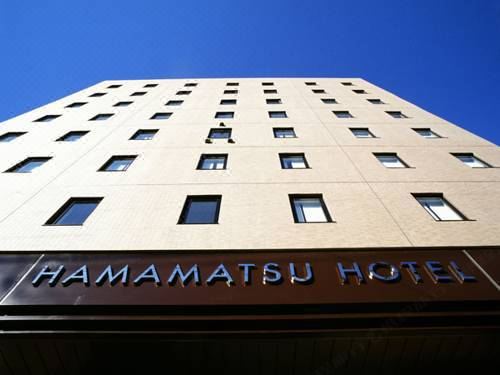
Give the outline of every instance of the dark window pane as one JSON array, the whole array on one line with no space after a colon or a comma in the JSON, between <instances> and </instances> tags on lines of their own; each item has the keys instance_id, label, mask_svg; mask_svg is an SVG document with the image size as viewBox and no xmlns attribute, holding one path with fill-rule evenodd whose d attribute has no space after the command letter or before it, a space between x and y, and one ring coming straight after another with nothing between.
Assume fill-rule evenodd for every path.
<instances>
[{"instance_id":1,"label":"dark window pane","mask_svg":"<svg viewBox=\"0 0 500 375\"><path fill-rule=\"evenodd\" d=\"M10 142L27 133L25 132L9 132L0 136L0 142Z\"/></svg>"},{"instance_id":2,"label":"dark window pane","mask_svg":"<svg viewBox=\"0 0 500 375\"><path fill-rule=\"evenodd\" d=\"M231 129L211 129L209 133L209 138L220 139L227 139L231 137Z\"/></svg>"},{"instance_id":3,"label":"dark window pane","mask_svg":"<svg viewBox=\"0 0 500 375\"><path fill-rule=\"evenodd\" d=\"M12 167L7 170L6 172L22 173L29 173L33 171L35 169L39 167L52 158L48 157L30 157L32 158L28 158Z\"/></svg>"},{"instance_id":4,"label":"dark window pane","mask_svg":"<svg viewBox=\"0 0 500 375\"><path fill-rule=\"evenodd\" d=\"M72 131L57 139L57 141L71 142L75 142L88 133L88 131Z\"/></svg>"},{"instance_id":5,"label":"dark window pane","mask_svg":"<svg viewBox=\"0 0 500 375\"><path fill-rule=\"evenodd\" d=\"M153 129L149 130L140 130L138 131L133 135L131 139L134 140L150 140L154 137L158 130L156 129Z\"/></svg>"},{"instance_id":6,"label":"dark window pane","mask_svg":"<svg viewBox=\"0 0 500 375\"><path fill-rule=\"evenodd\" d=\"M135 160L136 156L114 156L108 160L99 170L102 171L126 171L131 164Z\"/></svg>"},{"instance_id":7,"label":"dark window pane","mask_svg":"<svg viewBox=\"0 0 500 375\"><path fill-rule=\"evenodd\" d=\"M102 199L103 198L73 198L66 202L61 208L46 224L51 225L82 225L88 217L95 209Z\"/></svg>"},{"instance_id":8,"label":"dark window pane","mask_svg":"<svg viewBox=\"0 0 500 375\"><path fill-rule=\"evenodd\" d=\"M218 221L218 216L221 197L219 196L207 196L203 197L188 197L185 204L179 223L180 224L216 224Z\"/></svg>"}]
</instances>

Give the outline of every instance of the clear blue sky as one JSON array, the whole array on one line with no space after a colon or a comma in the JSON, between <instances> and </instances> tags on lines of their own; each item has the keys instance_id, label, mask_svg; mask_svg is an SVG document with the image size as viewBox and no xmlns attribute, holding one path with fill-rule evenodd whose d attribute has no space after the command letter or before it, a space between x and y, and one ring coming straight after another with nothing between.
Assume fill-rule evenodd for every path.
<instances>
[{"instance_id":1,"label":"clear blue sky","mask_svg":"<svg viewBox=\"0 0 500 375\"><path fill-rule=\"evenodd\" d=\"M2 88L0 104L0 122L105 79L129 79L187 77L272 76L313 76L362 77L424 108L500 145L500 0L385 0L381 1L333 0L318 1L310 0L223 0L174 1L160 0L0 0L0 73Z\"/></svg>"}]
</instances>

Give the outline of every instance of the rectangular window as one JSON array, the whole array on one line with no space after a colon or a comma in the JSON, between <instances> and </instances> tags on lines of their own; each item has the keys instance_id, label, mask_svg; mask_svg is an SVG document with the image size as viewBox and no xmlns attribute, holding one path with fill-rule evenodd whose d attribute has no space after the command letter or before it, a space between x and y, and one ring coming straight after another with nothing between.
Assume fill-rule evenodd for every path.
<instances>
[{"instance_id":1,"label":"rectangular window","mask_svg":"<svg viewBox=\"0 0 500 375\"><path fill-rule=\"evenodd\" d=\"M110 85L106 88L110 89L113 89L121 87L123 85L117 84L113 84L111 85Z\"/></svg>"},{"instance_id":2,"label":"rectangular window","mask_svg":"<svg viewBox=\"0 0 500 375\"><path fill-rule=\"evenodd\" d=\"M51 157L29 157L5 171L5 172L10 173L30 173L37 168L38 168L51 159Z\"/></svg>"},{"instance_id":3,"label":"rectangular window","mask_svg":"<svg viewBox=\"0 0 500 375\"><path fill-rule=\"evenodd\" d=\"M381 104L385 104L385 102L384 102L380 99L367 99L367 101L373 104L377 105Z\"/></svg>"},{"instance_id":4,"label":"rectangular window","mask_svg":"<svg viewBox=\"0 0 500 375\"><path fill-rule=\"evenodd\" d=\"M368 128L350 128L351 131L355 137L360 138L375 138L375 136L370 131Z\"/></svg>"},{"instance_id":5,"label":"rectangular window","mask_svg":"<svg viewBox=\"0 0 500 375\"><path fill-rule=\"evenodd\" d=\"M266 104L282 104L282 102L280 98L274 98L270 99L266 99Z\"/></svg>"},{"instance_id":6,"label":"rectangular window","mask_svg":"<svg viewBox=\"0 0 500 375\"><path fill-rule=\"evenodd\" d=\"M466 220L465 216L463 215L450 204L446 201L442 194L412 194L416 199L425 209L436 221L457 221Z\"/></svg>"},{"instance_id":7,"label":"rectangular window","mask_svg":"<svg viewBox=\"0 0 500 375\"><path fill-rule=\"evenodd\" d=\"M96 93L92 93L94 94L89 95L89 97L101 97L105 95L106 95L106 93L98 92Z\"/></svg>"},{"instance_id":8,"label":"rectangular window","mask_svg":"<svg viewBox=\"0 0 500 375\"><path fill-rule=\"evenodd\" d=\"M178 95L188 95L192 92L191 91L183 90L179 91L175 94Z\"/></svg>"},{"instance_id":9,"label":"rectangular window","mask_svg":"<svg viewBox=\"0 0 500 375\"><path fill-rule=\"evenodd\" d=\"M281 164L282 169L306 169L310 168L305 157L305 154L301 153L289 153L285 154L280 152L279 156Z\"/></svg>"},{"instance_id":10,"label":"rectangular window","mask_svg":"<svg viewBox=\"0 0 500 375\"><path fill-rule=\"evenodd\" d=\"M90 132L88 131L70 131L61 137L56 140L57 141L70 142L74 142L78 140L88 133Z\"/></svg>"},{"instance_id":11,"label":"rectangular window","mask_svg":"<svg viewBox=\"0 0 500 375\"><path fill-rule=\"evenodd\" d=\"M215 117L217 119L230 119L234 118L234 112L216 112Z\"/></svg>"},{"instance_id":12,"label":"rectangular window","mask_svg":"<svg viewBox=\"0 0 500 375\"><path fill-rule=\"evenodd\" d=\"M172 114L171 112L158 112L160 113L156 113L149 119L156 120L165 120L170 118Z\"/></svg>"},{"instance_id":13,"label":"rectangular window","mask_svg":"<svg viewBox=\"0 0 500 375\"><path fill-rule=\"evenodd\" d=\"M237 94L238 92L238 90L225 90L224 89L223 94Z\"/></svg>"},{"instance_id":14,"label":"rectangular window","mask_svg":"<svg viewBox=\"0 0 500 375\"><path fill-rule=\"evenodd\" d=\"M66 108L78 108L83 106L88 103L86 102L74 102L66 106Z\"/></svg>"},{"instance_id":15,"label":"rectangular window","mask_svg":"<svg viewBox=\"0 0 500 375\"><path fill-rule=\"evenodd\" d=\"M473 153L452 153L453 157L454 156L466 165L472 168L489 168L492 166L476 157Z\"/></svg>"},{"instance_id":16,"label":"rectangular window","mask_svg":"<svg viewBox=\"0 0 500 375\"><path fill-rule=\"evenodd\" d=\"M195 83L187 83L183 86L188 87L195 87L199 84Z\"/></svg>"},{"instance_id":17,"label":"rectangular window","mask_svg":"<svg viewBox=\"0 0 500 375\"><path fill-rule=\"evenodd\" d=\"M337 104L339 103L335 100L337 99L331 98L322 98L321 101L326 104Z\"/></svg>"},{"instance_id":18,"label":"rectangular window","mask_svg":"<svg viewBox=\"0 0 500 375\"><path fill-rule=\"evenodd\" d=\"M220 105L235 105L237 104L237 100L235 99L223 99L220 101Z\"/></svg>"},{"instance_id":19,"label":"rectangular window","mask_svg":"<svg viewBox=\"0 0 500 375\"><path fill-rule=\"evenodd\" d=\"M159 85L154 83L150 83L143 86L145 88L153 88L158 86Z\"/></svg>"},{"instance_id":20,"label":"rectangular window","mask_svg":"<svg viewBox=\"0 0 500 375\"><path fill-rule=\"evenodd\" d=\"M340 83L344 86L353 86L353 83L351 82L342 82Z\"/></svg>"},{"instance_id":21,"label":"rectangular window","mask_svg":"<svg viewBox=\"0 0 500 375\"><path fill-rule=\"evenodd\" d=\"M158 129L140 129L129 139L132 140L152 140L158 131Z\"/></svg>"},{"instance_id":22,"label":"rectangular window","mask_svg":"<svg viewBox=\"0 0 500 375\"><path fill-rule=\"evenodd\" d=\"M274 82L262 82L262 86L274 86Z\"/></svg>"},{"instance_id":23,"label":"rectangular window","mask_svg":"<svg viewBox=\"0 0 500 375\"><path fill-rule=\"evenodd\" d=\"M182 100L170 100L165 104L168 106L178 106L182 105L184 101Z\"/></svg>"},{"instance_id":24,"label":"rectangular window","mask_svg":"<svg viewBox=\"0 0 500 375\"><path fill-rule=\"evenodd\" d=\"M126 155L124 156L113 156L97 171L103 171L122 172L126 171L133 162L136 159L137 155Z\"/></svg>"},{"instance_id":25,"label":"rectangular window","mask_svg":"<svg viewBox=\"0 0 500 375\"><path fill-rule=\"evenodd\" d=\"M115 114L108 113L104 113L106 114L99 114L90 119L89 121L103 121L108 119L114 115Z\"/></svg>"},{"instance_id":26,"label":"rectangular window","mask_svg":"<svg viewBox=\"0 0 500 375\"><path fill-rule=\"evenodd\" d=\"M46 115L34 121L35 122L49 122L54 120L60 117L62 115Z\"/></svg>"},{"instance_id":27,"label":"rectangular window","mask_svg":"<svg viewBox=\"0 0 500 375\"><path fill-rule=\"evenodd\" d=\"M409 117L399 111L386 111L387 114L394 118L402 119L407 118Z\"/></svg>"},{"instance_id":28,"label":"rectangular window","mask_svg":"<svg viewBox=\"0 0 500 375\"><path fill-rule=\"evenodd\" d=\"M277 138L296 138L296 136L295 132L293 128L273 128L274 137Z\"/></svg>"},{"instance_id":29,"label":"rectangular window","mask_svg":"<svg viewBox=\"0 0 500 375\"><path fill-rule=\"evenodd\" d=\"M352 114L348 111L333 111L336 117L341 118L353 118Z\"/></svg>"},{"instance_id":30,"label":"rectangular window","mask_svg":"<svg viewBox=\"0 0 500 375\"><path fill-rule=\"evenodd\" d=\"M317 223L332 222L332 219L325 205L321 194L307 195L296 195L294 194L289 196L293 214L294 220L297 223Z\"/></svg>"},{"instance_id":31,"label":"rectangular window","mask_svg":"<svg viewBox=\"0 0 500 375\"><path fill-rule=\"evenodd\" d=\"M353 93L360 94L367 94L367 92L363 89L355 89L351 91L355 92Z\"/></svg>"},{"instance_id":32,"label":"rectangular window","mask_svg":"<svg viewBox=\"0 0 500 375\"><path fill-rule=\"evenodd\" d=\"M113 105L113 107L125 107L130 105L134 102L130 101L120 101Z\"/></svg>"},{"instance_id":33,"label":"rectangular window","mask_svg":"<svg viewBox=\"0 0 500 375\"><path fill-rule=\"evenodd\" d=\"M210 195L208 196L189 196L187 197L179 219L178 224L217 224L219 215L221 201L222 195Z\"/></svg>"},{"instance_id":34,"label":"rectangular window","mask_svg":"<svg viewBox=\"0 0 500 375\"><path fill-rule=\"evenodd\" d=\"M434 132L429 128L413 128L414 131L421 136L425 138L442 138L441 136Z\"/></svg>"},{"instance_id":35,"label":"rectangular window","mask_svg":"<svg viewBox=\"0 0 500 375\"><path fill-rule=\"evenodd\" d=\"M237 82L228 82L227 81L226 86L239 86L239 83Z\"/></svg>"},{"instance_id":36,"label":"rectangular window","mask_svg":"<svg viewBox=\"0 0 500 375\"><path fill-rule=\"evenodd\" d=\"M305 82L305 85L310 86L315 86L318 84L315 82Z\"/></svg>"},{"instance_id":37,"label":"rectangular window","mask_svg":"<svg viewBox=\"0 0 500 375\"><path fill-rule=\"evenodd\" d=\"M232 129L228 128L211 128L209 132L208 138L213 139L227 139L231 138Z\"/></svg>"},{"instance_id":38,"label":"rectangular window","mask_svg":"<svg viewBox=\"0 0 500 375\"><path fill-rule=\"evenodd\" d=\"M285 111L270 111L268 112L269 118L287 118L287 115Z\"/></svg>"},{"instance_id":39,"label":"rectangular window","mask_svg":"<svg viewBox=\"0 0 500 375\"><path fill-rule=\"evenodd\" d=\"M318 94L326 93L327 92L323 89L313 89L312 92Z\"/></svg>"},{"instance_id":40,"label":"rectangular window","mask_svg":"<svg viewBox=\"0 0 500 375\"><path fill-rule=\"evenodd\" d=\"M93 197L89 198L71 198L48 220L45 225L82 225L95 209L102 200L102 197Z\"/></svg>"},{"instance_id":41,"label":"rectangular window","mask_svg":"<svg viewBox=\"0 0 500 375\"><path fill-rule=\"evenodd\" d=\"M221 170L226 169L227 161L227 154L202 154L198 164L197 169L202 170Z\"/></svg>"},{"instance_id":42,"label":"rectangular window","mask_svg":"<svg viewBox=\"0 0 500 375\"><path fill-rule=\"evenodd\" d=\"M148 92L141 91L139 92L135 92L130 95L131 96L143 96Z\"/></svg>"},{"instance_id":43,"label":"rectangular window","mask_svg":"<svg viewBox=\"0 0 500 375\"><path fill-rule=\"evenodd\" d=\"M263 90L264 94L276 94L279 92L275 89L267 89Z\"/></svg>"},{"instance_id":44,"label":"rectangular window","mask_svg":"<svg viewBox=\"0 0 500 375\"><path fill-rule=\"evenodd\" d=\"M382 164L387 168L408 168L408 165L401 160L396 153L374 153L374 155L380 162Z\"/></svg>"},{"instance_id":45,"label":"rectangular window","mask_svg":"<svg viewBox=\"0 0 500 375\"><path fill-rule=\"evenodd\" d=\"M0 142L10 142L27 133L25 132L7 132L0 136Z\"/></svg>"}]
</instances>

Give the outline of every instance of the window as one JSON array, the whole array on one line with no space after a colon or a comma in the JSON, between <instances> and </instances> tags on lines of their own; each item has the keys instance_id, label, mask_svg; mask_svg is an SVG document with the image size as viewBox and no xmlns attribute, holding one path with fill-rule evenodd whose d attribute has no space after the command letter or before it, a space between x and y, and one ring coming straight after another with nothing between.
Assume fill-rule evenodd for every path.
<instances>
[{"instance_id":1,"label":"window","mask_svg":"<svg viewBox=\"0 0 500 375\"><path fill-rule=\"evenodd\" d=\"M397 155L396 153L374 153L374 156L387 168L408 168L408 165L401 160Z\"/></svg>"},{"instance_id":2,"label":"window","mask_svg":"<svg viewBox=\"0 0 500 375\"><path fill-rule=\"evenodd\" d=\"M287 118L287 115L285 111L270 111L268 112L269 118Z\"/></svg>"},{"instance_id":3,"label":"window","mask_svg":"<svg viewBox=\"0 0 500 375\"><path fill-rule=\"evenodd\" d=\"M217 224L219 215L221 200L221 195L211 195L209 196L187 196L178 224Z\"/></svg>"},{"instance_id":4,"label":"window","mask_svg":"<svg viewBox=\"0 0 500 375\"><path fill-rule=\"evenodd\" d=\"M72 103L66 106L66 108L78 108L83 106L88 103L86 102L76 102Z\"/></svg>"},{"instance_id":5,"label":"window","mask_svg":"<svg viewBox=\"0 0 500 375\"><path fill-rule=\"evenodd\" d=\"M296 135L293 128L273 128L274 136L276 138L296 138Z\"/></svg>"},{"instance_id":6,"label":"window","mask_svg":"<svg viewBox=\"0 0 500 375\"><path fill-rule=\"evenodd\" d=\"M217 119L230 119L234 118L234 112L216 112L215 117Z\"/></svg>"},{"instance_id":7,"label":"window","mask_svg":"<svg viewBox=\"0 0 500 375\"><path fill-rule=\"evenodd\" d=\"M150 119L155 120L165 120L170 118L172 114L171 112L157 112L159 113L155 113Z\"/></svg>"},{"instance_id":8,"label":"window","mask_svg":"<svg viewBox=\"0 0 500 375\"><path fill-rule=\"evenodd\" d=\"M318 194L310 195L289 195L289 196L295 223L310 223L333 222L323 201L322 195Z\"/></svg>"},{"instance_id":9,"label":"window","mask_svg":"<svg viewBox=\"0 0 500 375\"><path fill-rule=\"evenodd\" d=\"M70 131L61 137L56 140L57 141L70 142L74 142L78 140L89 132L90 131Z\"/></svg>"},{"instance_id":10,"label":"window","mask_svg":"<svg viewBox=\"0 0 500 375\"><path fill-rule=\"evenodd\" d=\"M51 159L51 157L30 157L17 164L5 171L5 172L10 173L30 173L35 169L39 167Z\"/></svg>"},{"instance_id":11,"label":"window","mask_svg":"<svg viewBox=\"0 0 500 375\"><path fill-rule=\"evenodd\" d=\"M158 129L140 129L129 139L132 140L149 140L153 139L153 138L158 131Z\"/></svg>"},{"instance_id":12,"label":"window","mask_svg":"<svg viewBox=\"0 0 500 375\"><path fill-rule=\"evenodd\" d=\"M197 85L197 83L187 83L183 86L188 87L196 87Z\"/></svg>"},{"instance_id":13,"label":"window","mask_svg":"<svg viewBox=\"0 0 500 375\"><path fill-rule=\"evenodd\" d=\"M141 91L139 92L135 92L130 95L131 96L143 96L148 92Z\"/></svg>"},{"instance_id":14,"label":"window","mask_svg":"<svg viewBox=\"0 0 500 375\"><path fill-rule=\"evenodd\" d=\"M414 131L421 136L425 138L442 138L441 136L434 132L429 128L413 128Z\"/></svg>"},{"instance_id":15,"label":"window","mask_svg":"<svg viewBox=\"0 0 500 375\"><path fill-rule=\"evenodd\" d=\"M10 142L27 133L25 132L7 132L0 136L0 142L6 142L4 143Z\"/></svg>"},{"instance_id":16,"label":"window","mask_svg":"<svg viewBox=\"0 0 500 375\"><path fill-rule=\"evenodd\" d=\"M315 86L318 84L315 82L305 82L305 85L310 86Z\"/></svg>"},{"instance_id":17,"label":"window","mask_svg":"<svg viewBox=\"0 0 500 375\"><path fill-rule=\"evenodd\" d=\"M279 154L282 169L307 169L310 167L309 166L306 159L304 154L302 153L294 153L292 154Z\"/></svg>"},{"instance_id":18,"label":"window","mask_svg":"<svg viewBox=\"0 0 500 375\"><path fill-rule=\"evenodd\" d=\"M266 104L282 104L282 102L280 98L275 98L271 99L266 99Z\"/></svg>"},{"instance_id":19,"label":"window","mask_svg":"<svg viewBox=\"0 0 500 375\"><path fill-rule=\"evenodd\" d=\"M321 101L326 104L337 104L339 103L335 100L337 99L331 98L322 98Z\"/></svg>"},{"instance_id":20,"label":"window","mask_svg":"<svg viewBox=\"0 0 500 375\"><path fill-rule=\"evenodd\" d=\"M367 101L371 103L376 105L381 104L386 104L380 99L367 99Z\"/></svg>"},{"instance_id":21,"label":"window","mask_svg":"<svg viewBox=\"0 0 500 375\"><path fill-rule=\"evenodd\" d=\"M35 122L49 122L54 120L60 117L62 115L46 115L34 121Z\"/></svg>"},{"instance_id":22,"label":"window","mask_svg":"<svg viewBox=\"0 0 500 375\"><path fill-rule=\"evenodd\" d=\"M90 119L89 121L103 121L108 119L114 115L115 114L106 113L104 114L99 114Z\"/></svg>"},{"instance_id":23,"label":"window","mask_svg":"<svg viewBox=\"0 0 500 375\"><path fill-rule=\"evenodd\" d=\"M223 94L237 94L238 92L238 90L225 90L224 89Z\"/></svg>"},{"instance_id":24,"label":"window","mask_svg":"<svg viewBox=\"0 0 500 375\"><path fill-rule=\"evenodd\" d=\"M262 82L262 86L274 86L274 82Z\"/></svg>"},{"instance_id":25,"label":"window","mask_svg":"<svg viewBox=\"0 0 500 375\"><path fill-rule=\"evenodd\" d=\"M135 159L136 159L137 155L127 155L125 156L113 156L97 171L105 171L122 172L126 171Z\"/></svg>"},{"instance_id":26,"label":"window","mask_svg":"<svg viewBox=\"0 0 500 375\"><path fill-rule=\"evenodd\" d=\"M89 97L101 97L105 95L106 95L106 93L98 92L96 93L92 93L94 94L89 95Z\"/></svg>"},{"instance_id":27,"label":"window","mask_svg":"<svg viewBox=\"0 0 500 375\"><path fill-rule=\"evenodd\" d=\"M220 101L220 105L235 105L237 104L237 100L235 99L223 99Z\"/></svg>"},{"instance_id":28,"label":"window","mask_svg":"<svg viewBox=\"0 0 500 375\"><path fill-rule=\"evenodd\" d=\"M353 93L360 94L367 94L367 92L363 89L355 89L351 91L355 92Z\"/></svg>"},{"instance_id":29,"label":"window","mask_svg":"<svg viewBox=\"0 0 500 375\"><path fill-rule=\"evenodd\" d=\"M276 94L279 92L275 89L267 89L263 90L264 94Z\"/></svg>"},{"instance_id":30,"label":"window","mask_svg":"<svg viewBox=\"0 0 500 375\"><path fill-rule=\"evenodd\" d=\"M178 106L182 105L184 101L182 100L171 100L166 103L167 106Z\"/></svg>"},{"instance_id":31,"label":"window","mask_svg":"<svg viewBox=\"0 0 500 375\"><path fill-rule=\"evenodd\" d=\"M45 225L82 225L102 200L102 197L93 197L91 198L71 198L48 220Z\"/></svg>"},{"instance_id":32,"label":"window","mask_svg":"<svg viewBox=\"0 0 500 375\"><path fill-rule=\"evenodd\" d=\"M150 83L143 86L145 88L153 88L158 86L158 84Z\"/></svg>"},{"instance_id":33,"label":"window","mask_svg":"<svg viewBox=\"0 0 500 375\"><path fill-rule=\"evenodd\" d=\"M313 89L312 92L318 94L322 93L326 93L327 92L323 89Z\"/></svg>"},{"instance_id":34,"label":"window","mask_svg":"<svg viewBox=\"0 0 500 375\"><path fill-rule=\"evenodd\" d=\"M227 85L225 86L239 86L239 83L237 82L229 82L225 84Z\"/></svg>"},{"instance_id":35,"label":"window","mask_svg":"<svg viewBox=\"0 0 500 375\"><path fill-rule=\"evenodd\" d=\"M125 107L130 105L134 102L130 101L121 101L114 104L114 107Z\"/></svg>"},{"instance_id":36,"label":"window","mask_svg":"<svg viewBox=\"0 0 500 375\"><path fill-rule=\"evenodd\" d=\"M341 118L353 118L353 117L349 111L333 111L336 117Z\"/></svg>"},{"instance_id":37,"label":"window","mask_svg":"<svg viewBox=\"0 0 500 375\"><path fill-rule=\"evenodd\" d=\"M228 128L223 129L217 128L211 128L209 132L208 138L213 139L227 139L231 138L232 129Z\"/></svg>"},{"instance_id":38,"label":"window","mask_svg":"<svg viewBox=\"0 0 500 375\"><path fill-rule=\"evenodd\" d=\"M347 86L353 86L353 83L351 82L341 82L342 85Z\"/></svg>"},{"instance_id":39,"label":"window","mask_svg":"<svg viewBox=\"0 0 500 375\"><path fill-rule=\"evenodd\" d=\"M109 89L113 89L121 87L123 85L117 84L113 84L107 87Z\"/></svg>"},{"instance_id":40,"label":"window","mask_svg":"<svg viewBox=\"0 0 500 375\"><path fill-rule=\"evenodd\" d=\"M463 215L450 204L445 200L442 194L412 194L416 199L425 209L436 221L455 221L466 220L465 216Z\"/></svg>"},{"instance_id":41,"label":"window","mask_svg":"<svg viewBox=\"0 0 500 375\"><path fill-rule=\"evenodd\" d=\"M406 115L399 111L386 111L386 113L394 118L402 119L405 118L409 118Z\"/></svg>"},{"instance_id":42,"label":"window","mask_svg":"<svg viewBox=\"0 0 500 375\"><path fill-rule=\"evenodd\" d=\"M192 92L191 91L183 90L179 91L175 94L178 95L188 95Z\"/></svg>"},{"instance_id":43,"label":"window","mask_svg":"<svg viewBox=\"0 0 500 375\"><path fill-rule=\"evenodd\" d=\"M360 138L375 138L375 136L370 131L368 128L350 128L351 131L355 137Z\"/></svg>"},{"instance_id":44,"label":"window","mask_svg":"<svg viewBox=\"0 0 500 375\"><path fill-rule=\"evenodd\" d=\"M202 170L219 170L226 169L227 161L227 154L202 154L198 164L197 169Z\"/></svg>"},{"instance_id":45,"label":"window","mask_svg":"<svg viewBox=\"0 0 500 375\"><path fill-rule=\"evenodd\" d=\"M454 156L466 165L472 168L490 168L491 166L485 162L476 157L473 153L452 153L453 157Z\"/></svg>"}]
</instances>

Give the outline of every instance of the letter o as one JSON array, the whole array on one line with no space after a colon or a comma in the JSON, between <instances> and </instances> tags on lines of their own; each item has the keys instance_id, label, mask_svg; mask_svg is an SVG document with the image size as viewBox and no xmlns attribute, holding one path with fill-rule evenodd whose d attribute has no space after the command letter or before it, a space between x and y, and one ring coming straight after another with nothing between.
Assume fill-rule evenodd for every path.
<instances>
[{"instance_id":1,"label":"letter o","mask_svg":"<svg viewBox=\"0 0 500 375\"><path fill-rule=\"evenodd\" d=\"M371 280L376 279L388 283L397 282L400 278L400 272L398 268L393 265L386 262L376 262L370 264L368 268L369 273L368 275ZM377 273L377 269L382 268L390 268L390 275L386 276Z\"/></svg>"}]
</instances>

